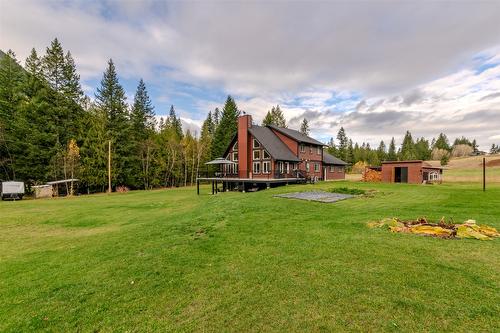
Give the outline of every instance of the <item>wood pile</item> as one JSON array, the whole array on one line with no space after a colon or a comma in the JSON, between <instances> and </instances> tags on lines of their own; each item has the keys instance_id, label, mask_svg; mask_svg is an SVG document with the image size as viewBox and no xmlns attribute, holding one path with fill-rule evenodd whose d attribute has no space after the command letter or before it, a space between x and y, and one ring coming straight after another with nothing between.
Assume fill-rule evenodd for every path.
<instances>
[{"instance_id":1,"label":"wood pile","mask_svg":"<svg viewBox=\"0 0 500 333\"><path fill-rule=\"evenodd\" d=\"M369 168L365 168L365 169L362 176L362 181L367 182L381 182L382 180L382 175L381 171L374 170Z\"/></svg>"}]
</instances>

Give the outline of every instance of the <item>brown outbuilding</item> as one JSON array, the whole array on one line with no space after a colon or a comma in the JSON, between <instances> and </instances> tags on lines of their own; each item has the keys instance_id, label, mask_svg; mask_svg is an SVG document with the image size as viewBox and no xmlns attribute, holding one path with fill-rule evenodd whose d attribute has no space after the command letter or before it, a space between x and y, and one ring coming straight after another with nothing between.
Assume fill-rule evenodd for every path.
<instances>
[{"instance_id":1,"label":"brown outbuilding","mask_svg":"<svg viewBox=\"0 0 500 333\"><path fill-rule=\"evenodd\" d=\"M410 160L408 161L388 161L382 162L381 173L383 182L408 183L416 184L425 183L441 183L443 170L441 167L435 167L421 160Z\"/></svg>"}]
</instances>

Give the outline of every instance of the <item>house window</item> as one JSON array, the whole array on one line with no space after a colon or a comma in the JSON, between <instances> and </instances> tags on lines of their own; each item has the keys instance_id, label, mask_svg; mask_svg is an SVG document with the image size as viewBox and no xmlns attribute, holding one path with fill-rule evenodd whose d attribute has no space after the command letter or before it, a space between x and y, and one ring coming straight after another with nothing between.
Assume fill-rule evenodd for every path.
<instances>
[{"instance_id":1,"label":"house window","mask_svg":"<svg viewBox=\"0 0 500 333\"><path fill-rule=\"evenodd\" d=\"M253 160L260 160L260 150L254 150L253 153Z\"/></svg>"},{"instance_id":2,"label":"house window","mask_svg":"<svg viewBox=\"0 0 500 333\"><path fill-rule=\"evenodd\" d=\"M332 166L330 166L330 172L335 172L335 168L332 164Z\"/></svg>"},{"instance_id":3,"label":"house window","mask_svg":"<svg viewBox=\"0 0 500 333\"><path fill-rule=\"evenodd\" d=\"M321 146L317 146L317 154L320 155L321 155Z\"/></svg>"},{"instance_id":4,"label":"house window","mask_svg":"<svg viewBox=\"0 0 500 333\"><path fill-rule=\"evenodd\" d=\"M338 173L342 173L343 171L343 167L337 167L337 171Z\"/></svg>"},{"instance_id":5,"label":"house window","mask_svg":"<svg viewBox=\"0 0 500 333\"><path fill-rule=\"evenodd\" d=\"M232 151L238 151L238 143L237 140L234 144L232 149L234 150Z\"/></svg>"},{"instance_id":6,"label":"house window","mask_svg":"<svg viewBox=\"0 0 500 333\"><path fill-rule=\"evenodd\" d=\"M283 173L284 169L283 161L282 163L281 161L277 163L277 166L279 173Z\"/></svg>"},{"instance_id":7,"label":"house window","mask_svg":"<svg viewBox=\"0 0 500 333\"><path fill-rule=\"evenodd\" d=\"M253 173L255 174L259 174L260 172L260 162L253 162Z\"/></svg>"},{"instance_id":8,"label":"house window","mask_svg":"<svg viewBox=\"0 0 500 333\"><path fill-rule=\"evenodd\" d=\"M285 172L288 174L290 170L289 167L289 162L285 162Z\"/></svg>"},{"instance_id":9,"label":"house window","mask_svg":"<svg viewBox=\"0 0 500 333\"><path fill-rule=\"evenodd\" d=\"M238 152L233 152L233 161L237 162L238 160Z\"/></svg>"},{"instance_id":10,"label":"house window","mask_svg":"<svg viewBox=\"0 0 500 333\"><path fill-rule=\"evenodd\" d=\"M259 142L255 139L253 139L253 148L260 148L260 146Z\"/></svg>"},{"instance_id":11,"label":"house window","mask_svg":"<svg viewBox=\"0 0 500 333\"><path fill-rule=\"evenodd\" d=\"M313 151L313 147L311 144L309 148L310 148L310 152L312 155Z\"/></svg>"},{"instance_id":12,"label":"house window","mask_svg":"<svg viewBox=\"0 0 500 333\"><path fill-rule=\"evenodd\" d=\"M320 167L319 163L315 163L314 166L314 170L315 172L319 172Z\"/></svg>"},{"instance_id":13,"label":"house window","mask_svg":"<svg viewBox=\"0 0 500 333\"><path fill-rule=\"evenodd\" d=\"M305 145L304 144L300 144L300 152L305 152Z\"/></svg>"},{"instance_id":14,"label":"house window","mask_svg":"<svg viewBox=\"0 0 500 333\"><path fill-rule=\"evenodd\" d=\"M232 169L232 173L234 174L238 174L238 164L233 164L231 168Z\"/></svg>"},{"instance_id":15,"label":"house window","mask_svg":"<svg viewBox=\"0 0 500 333\"><path fill-rule=\"evenodd\" d=\"M310 167L309 162L306 162L306 166L305 164L306 168L306 172L309 172L310 171Z\"/></svg>"},{"instance_id":16,"label":"house window","mask_svg":"<svg viewBox=\"0 0 500 333\"><path fill-rule=\"evenodd\" d=\"M264 161L262 164L263 173L267 174L270 173L270 161Z\"/></svg>"},{"instance_id":17,"label":"house window","mask_svg":"<svg viewBox=\"0 0 500 333\"><path fill-rule=\"evenodd\" d=\"M266 150L263 150L263 159L264 159L266 160L271 158L271 157Z\"/></svg>"}]
</instances>

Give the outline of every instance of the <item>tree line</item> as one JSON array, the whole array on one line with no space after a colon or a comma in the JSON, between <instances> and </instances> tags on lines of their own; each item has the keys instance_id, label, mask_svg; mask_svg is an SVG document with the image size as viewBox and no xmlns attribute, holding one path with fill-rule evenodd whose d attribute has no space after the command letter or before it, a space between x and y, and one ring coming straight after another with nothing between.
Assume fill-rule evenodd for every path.
<instances>
[{"instance_id":1,"label":"tree line","mask_svg":"<svg viewBox=\"0 0 500 333\"><path fill-rule=\"evenodd\" d=\"M445 133L440 133L437 138L434 138L430 141L423 137L414 139L410 131L406 131L404 138L398 149L393 136L388 146L382 139L377 147L371 147L369 143L364 142L360 145L349 139L343 127L337 133L336 142L332 137L329 142L327 150L334 155L353 165L359 162L374 166L380 166L382 161L413 160L439 160L442 165L446 165L451 157L457 157L468 156L479 153L478 146L475 139L471 140L464 137L456 138L452 145Z\"/></svg>"},{"instance_id":2,"label":"tree line","mask_svg":"<svg viewBox=\"0 0 500 333\"><path fill-rule=\"evenodd\" d=\"M203 125L200 135L183 130L181 120L172 104L168 115L158 120L144 81L139 80L133 101L128 103L113 61L109 59L93 100L84 95L72 54L64 51L60 42L55 38L41 56L34 48L22 67L12 50L0 55L0 180L23 180L29 185L43 184L48 181L62 179L79 178L79 191L89 193L106 191L108 183L108 153L111 157L112 188L149 189L155 187L188 185L193 183L202 164L210 158L221 155L236 132L239 111L233 98L229 95L222 110L218 108L209 113Z\"/></svg>"},{"instance_id":3,"label":"tree line","mask_svg":"<svg viewBox=\"0 0 500 333\"><path fill-rule=\"evenodd\" d=\"M172 104L166 117L157 117L144 80L139 80L133 100L128 102L123 88L119 81L116 67L110 58L92 100L84 94L71 52L65 52L60 42L55 38L41 55L33 48L22 66L16 58L14 52L0 53L0 180L23 180L29 185L43 184L48 181L72 178L79 178L79 191L89 193L106 191L108 183L108 153L111 157L112 188L150 189L155 187L182 186L194 183L197 174L206 161L222 156L237 131L237 121L240 111L234 99L229 95L222 108L216 108L208 113L199 134L183 129L181 120ZM341 127L335 140L331 139L327 147L329 152L353 165L360 161L377 166L382 160L438 159L445 163L452 156L459 156L477 152L476 141L461 137L450 144L446 135L442 133L430 142L424 138L414 140L409 130L398 150L393 137L388 147L382 140L377 148L373 148L367 143L357 144L347 137L345 130ZM261 125L288 126L280 106L276 105L269 110ZM303 134L309 134L309 122L303 118L300 129ZM492 151L499 151L498 146L493 145ZM67 188L68 194L73 189Z\"/></svg>"}]
</instances>

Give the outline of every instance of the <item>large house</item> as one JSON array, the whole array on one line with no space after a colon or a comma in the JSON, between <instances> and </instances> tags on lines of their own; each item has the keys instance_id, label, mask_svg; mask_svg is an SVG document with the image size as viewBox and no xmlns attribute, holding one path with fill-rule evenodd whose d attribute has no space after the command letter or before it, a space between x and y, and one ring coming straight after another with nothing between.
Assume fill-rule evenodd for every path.
<instances>
[{"instance_id":1,"label":"large house","mask_svg":"<svg viewBox=\"0 0 500 333\"><path fill-rule=\"evenodd\" d=\"M238 118L238 129L237 133L224 153L224 158L235 163L225 166L224 176L242 179L305 179L332 180L345 178L345 167L347 163L325 152L324 144L298 131L287 128L283 128L272 125L266 126L253 125L251 115L243 115Z\"/></svg>"}]
</instances>

